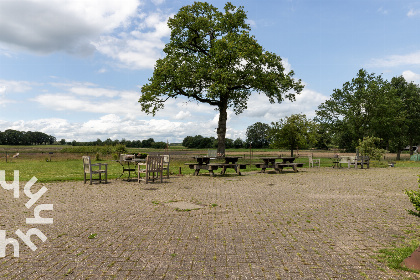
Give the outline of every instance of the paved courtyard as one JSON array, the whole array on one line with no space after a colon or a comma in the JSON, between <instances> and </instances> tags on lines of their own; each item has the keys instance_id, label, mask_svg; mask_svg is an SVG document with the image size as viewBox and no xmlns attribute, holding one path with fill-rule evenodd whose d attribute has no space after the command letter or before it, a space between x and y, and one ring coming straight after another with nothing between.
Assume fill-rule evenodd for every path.
<instances>
[{"instance_id":1,"label":"paved courtyard","mask_svg":"<svg viewBox=\"0 0 420 280\"><path fill-rule=\"evenodd\" d=\"M112 179L108 184L85 185L81 182L69 182L34 185L30 190L35 194L43 185L49 189L29 210L25 205L28 199L23 190L26 182L20 182L20 198L13 198L13 191L0 188L0 230L6 230L7 237L19 240L19 257L13 257L13 245L7 245L6 256L0 259L0 276L4 279L411 279L420 278L418 274L392 270L375 258L380 249L392 247L418 235L420 219L407 214L406 209L413 208L403 189L417 189L419 170L414 168L353 169L303 168L299 173L267 174L244 172L242 177L234 175L210 177L204 173L199 176L173 176L164 183L142 184ZM18 228L25 232L32 227L39 229L48 238L44 243L35 235L30 239L38 248L32 252L15 233ZM53 204L53 211L40 211L41 218L53 218L53 224L27 225L24 219L34 217L34 207L41 204Z\"/></svg>"}]
</instances>

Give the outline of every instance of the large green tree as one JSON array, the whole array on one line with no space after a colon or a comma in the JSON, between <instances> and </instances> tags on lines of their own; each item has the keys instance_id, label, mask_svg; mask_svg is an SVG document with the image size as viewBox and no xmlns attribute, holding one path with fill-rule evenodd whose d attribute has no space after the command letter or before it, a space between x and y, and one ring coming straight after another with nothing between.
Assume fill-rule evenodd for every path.
<instances>
[{"instance_id":1,"label":"large green tree","mask_svg":"<svg viewBox=\"0 0 420 280\"><path fill-rule=\"evenodd\" d=\"M349 82L344 83L342 89L335 89L329 100L326 101L319 106L317 112L317 120L333 134L338 141L339 147L351 151L355 150L359 141L368 136L374 136L383 139L384 145L388 145L389 142L400 135L403 118L400 112L401 104L401 100L395 93L390 84L379 75L369 74L365 69L360 69L356 77Z\"/></svg>"},{"instance_id":2,"label":"large green tree","mask_svg":"<svg viewBox=\"0 0 420 280\"><path fill-rule=\"evenodd\" d=\"M317 132L318 128L316 123L306 118L306 115L302 114L294 114L289 117L284 118L277 122L273 122L269 132L270 142L271 142L270 146L273 148L290 148L291 152L291 156L293 157L293 150L298 147L303 148L316 144L317 138Z\"/></svg>"},{"instance_id":3,"label":"large green tree","mask_svg":"<svg viewBox=\"0 0 420 280\"><path fill-rule=\"evenodd\" d=\"M218 143L218 153L225 154L225 142L227 115L228 108L232 108L237 115L247 109L247 102L253 90L266 95L271 103L283 101L285 98L293 101L296 93L300 93L303 88L301 81L293 79L293 71L286 73L281 59L278 55L264 50L249 33L250 27L246 22L247 17L243 7L236 7L228 2L222 11L205 2L196 2L192 5L184 6L174 17L169 19L168 24L171 30L170 42L163 48L166 56L156 62L153 75L141 90L142 94L139 101L144 112L155 115L158 110L164 108L164 102L170 98L183 97L214 106L219 112L219 118L217 131Z\"/></svg>"}]
</instances>

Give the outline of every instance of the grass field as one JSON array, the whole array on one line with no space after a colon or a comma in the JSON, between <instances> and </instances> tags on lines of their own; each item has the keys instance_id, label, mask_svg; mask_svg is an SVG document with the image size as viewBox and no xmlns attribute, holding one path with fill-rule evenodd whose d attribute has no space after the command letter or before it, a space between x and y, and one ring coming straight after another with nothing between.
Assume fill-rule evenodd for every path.
<instances>
[{"instance_id":1,"label":"grass field","mask_svg":"<svg viewBox=\"0 0 420 280\"><path fill-rule=\"evenodd\" d=\"M40 182L71 181L83 180L82 163L81 157L85 153L64 153L60 152L63 148L69 146L51 145L44 146L0 146L0 170L4 170L6 175L6 181L13 181L14 170L19 170L19 177L21 181L29 181L34 175ZM128 149L128 153L171 154L170 172L174 175L179 175L180 173L184 175L194 173L184 164L187 162L194 162L193 155L206 155L208 150L184 149L181 147L171 147L168 151L152 149ZM254 171L259 170L252 164L262 161L258 158L261 156L289 155L291 151L282 151L266 149L256 150L250 151L246 149L233 149L226 152L230 155L236 155L241 157L240 162L250 164L245 171ZM304 156L309 153L313 153L315 158L321 158L321 167L330 167L333 165L332 160L335 152L317 151L298 151L299 156L295 162L304 163L304 167L308 167L308 158ZM394 161L395 155L386 155L387 160L375 161L371 161L371 167L388 167L388 161L396 162L396 168L407 167L420 167L420 162L409 161L408 155L403 155L403 161ZM108 163L108 178L113 179L117 178L121 175L122 169L121 165L116 161L116 155L99 155L99 162ZM87 154L91 156L93 163L97 162L95 153ZM19 153L19 157L13 158L15 153ZM233 170L228 170L228 173L233 173Z\"/></svg>"}]
</instances>

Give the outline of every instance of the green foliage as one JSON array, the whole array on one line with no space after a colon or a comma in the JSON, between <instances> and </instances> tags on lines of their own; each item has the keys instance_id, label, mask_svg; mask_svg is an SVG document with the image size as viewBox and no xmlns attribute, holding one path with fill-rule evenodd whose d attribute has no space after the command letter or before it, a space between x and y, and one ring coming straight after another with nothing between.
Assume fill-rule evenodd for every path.
<instances>
[{"instance_id":1,"label":"green foliage","mask_svg":"<svg viewBox=\"0 0 420 280\"><path fill-rule=\"evenodd\" d=\"M125 145L121 144L117 144L115 147L115 152L118 154L123 154L127 153L127 150Z\"/></svg>"},{"instance_id":2,"label":"green foliage","mask_svg":"<svg viewBox=\"0 0 420 280\"><path fill-rule=\"evenodd\" d=\"M146 159L148 155L147 153L139 153L138 155L137 153L137 158L144 159Z\"/></svg>"},{"instance_id":3,"label":"green foliage","mask_svg":"<svg viewBox=\"0 0 420 280\"><path fill-rule=\"evenodd\" d=\"M420 88L412 83L408 84L403 77L393 78L391 82L384 80L380 75L370 74L365 69L360 69L356 77L349 82L344 83L342 89L335 89L330 98L319 106L316 112L317 116L316 120L320 122L332 136L338 146L349 151L354 151L358 145L358 141L368 136L373 136L383 139L383 148L388 146L397 152L407 145L413 145L415 141L420 141L420 132L417 128L418 121L420 117Z\"/></svg>"},{"instance_id":4,"label":"green foliage","mask_svg":"<svg viewBox=\"0 0 420 280\"><path fill-rule=\"evenodd\" d=\"M383 157L382 156L386 153L386 150L377 147L379 146L382 139L377 137L371 137L367 136L369 137L364 137L363 140L359 140L359 145L357 148L361 155L365 156L369 156L370 159L379 160Z\"/></svg>"},{"instance_id":5,"label":"green foliage","mask_svg":"<svg viewBox=\"0 0 420 280\"><path fill-rule=\"evenodd\" d=\"M401 266L401 263L408 257L418 248L420 244L417 240L413 240L410 244L405 245L407 246L384 249L380 249L378 259L383 262L386 262L388 267L392 269L398 269L408 271L417 272L419 271L409 269L405 267Z\"/></svg>"},{"instance_id":6,"label":"green foliage","mask_svg":"<svg viewBox=\"0 0 420 280\"><path fill-rule=\"evenodd\" d=\"M56 141L56 137L40 132L33 132L29 131L27 132L8 129L3 132L0 131L0 145L33 145L52 144Z\"/></svg>"},{"instance_id":7,"label":"green foliage","mask_svg":"<svg viewBox=\"0 0 420 280\"><path fill-rule=\"evenodd\" d=\"M246 142L249 147L250 144L252 148L265 148L269 147L270 142L269 141L269 134L270 126L267 124L259 122L256 123L248 127L246 131Z\"/></svg>"},{"instance_id":8,"label":"green foliage","mask_svg":"<svg viewBox=\"0 0 420 280\"><path fill-rule=\"evenodd\" d=\"M293 149L300 148L305 148L313 145L316 143L317 135L317 125L312 121L307 119L305 114L295 114L282 120L281 118L279 122L273 122L271 127L269 131L269 135L272 148L290 148L292 157L293 155Z\"/></svg>"},{"instance_id":9,"label":"green foliage","mask_svg":"<svg viewBox=\"0 0 420 280\"><path fill-rule=\"evenodd\" d=\"M73 153L88 154L92 154L107 155L115 153L120 154L128 152L127 151L125 145L119 144L118 145L112 146L106 145L108 146L72 146L66 147L60 150L61 153Z\"/></svg>"},{"instance_id":10,"label":"green foliage","mask_svg":"<svg viewBox=\"0 0 420 280\"><path fill-rule=\"evenodd\" d=\"M409 198L415 209L416 210L407 210L409 214L419 217L420 217L420 190L416 191L417 190L405 190L405 192Z\"/></svg>"},{"instance_id":11,"label":"green foliage","mask_svg":"<svg viewBox=\"0 0 420 280\"><path fill-rule=\"evenodd\" d=\"M246 22L247 17L243 7L236 7L228 2L225 6L223 12L205 2L194 2L194 4L182 7L176 15L168 20L168 25L171 30L170 42L163 48L166 54L164 58L157 60L153 75L141 90L142 94L139 100L143 112L155 115L157 111L164 108L164 102L170 98L182 97L215 106L220 113L217 132L218 136L218 152L224 154L227 116L227 109L232 108L237 115L247 108L248 99L253 91L266 94L271 103L284 101L284 99L295 100L295 92L300 93L303 88L300 80L293 80L293 71L286 73L280 57L275 54L264 50L250 34L250 27Z\"/></svg>"}]
</instances>

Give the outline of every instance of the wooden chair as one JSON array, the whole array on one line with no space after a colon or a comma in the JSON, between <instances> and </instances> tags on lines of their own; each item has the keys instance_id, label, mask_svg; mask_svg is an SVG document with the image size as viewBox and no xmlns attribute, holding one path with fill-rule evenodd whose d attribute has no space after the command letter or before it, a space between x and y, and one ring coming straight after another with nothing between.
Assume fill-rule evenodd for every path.
<instances>
[{"instance_id":1,"label":"wooden chair","mask_svg":"<svg viewBox=\"0 0 420 280\"><path fill-rule=\"evenodd\" d=\"M314 163L319 165L317 166L320 167L320 159L313 159L313 155L308 155L309 163L309 167L314 167Z\"/></svg>"},{"instance_id":2,"label":"wooden chair","mask_svg":"<svg viewBox=\"0 0 420 280\"><path fill-rule=\"evenodd\" d=\"M99 179L95 179L97 180L101 183L103 180L101 176L103 173L105 176L104 182L107 183L107 168L108 164L104 163L91 164L91 160L89 156L83 156L82 159L83 159L84 177L84 183L86 183L86 174L89 174L90 178L90 185L92 185L92 181L94 180L92 177L93 174L99 174ZM93 171L93 167L98 167L98 169ZM103 170L102 167L106 167Z\"/></svg>"},{"instance_id":3,"label":"wooden chair","mask_svg":"<svg viewBox=\"0 0 420 280\"><path fill-rule=\"evenodd\" d=\"M163 170L166 170L167 178L168 180L169 178L169 172L170 156L168 155L163 155Z\"/></svg>"},{"instance_id":4,"label":"wooden chair","mask_svg":"<svg viewBox=\"0 0 420 280\"><path fill-rule=\"evenodd\" d=\"M154 180L158 178L158 177L160 173L160 181L162 184L163 180L163 172L164 156L147 156L146 161L145 163L139 163L138 166L138 182L145 180L146 185L151 179L154 183ZM141 174L145 174L144 178L141 177Z\"/></svg>"}]
</instances>

